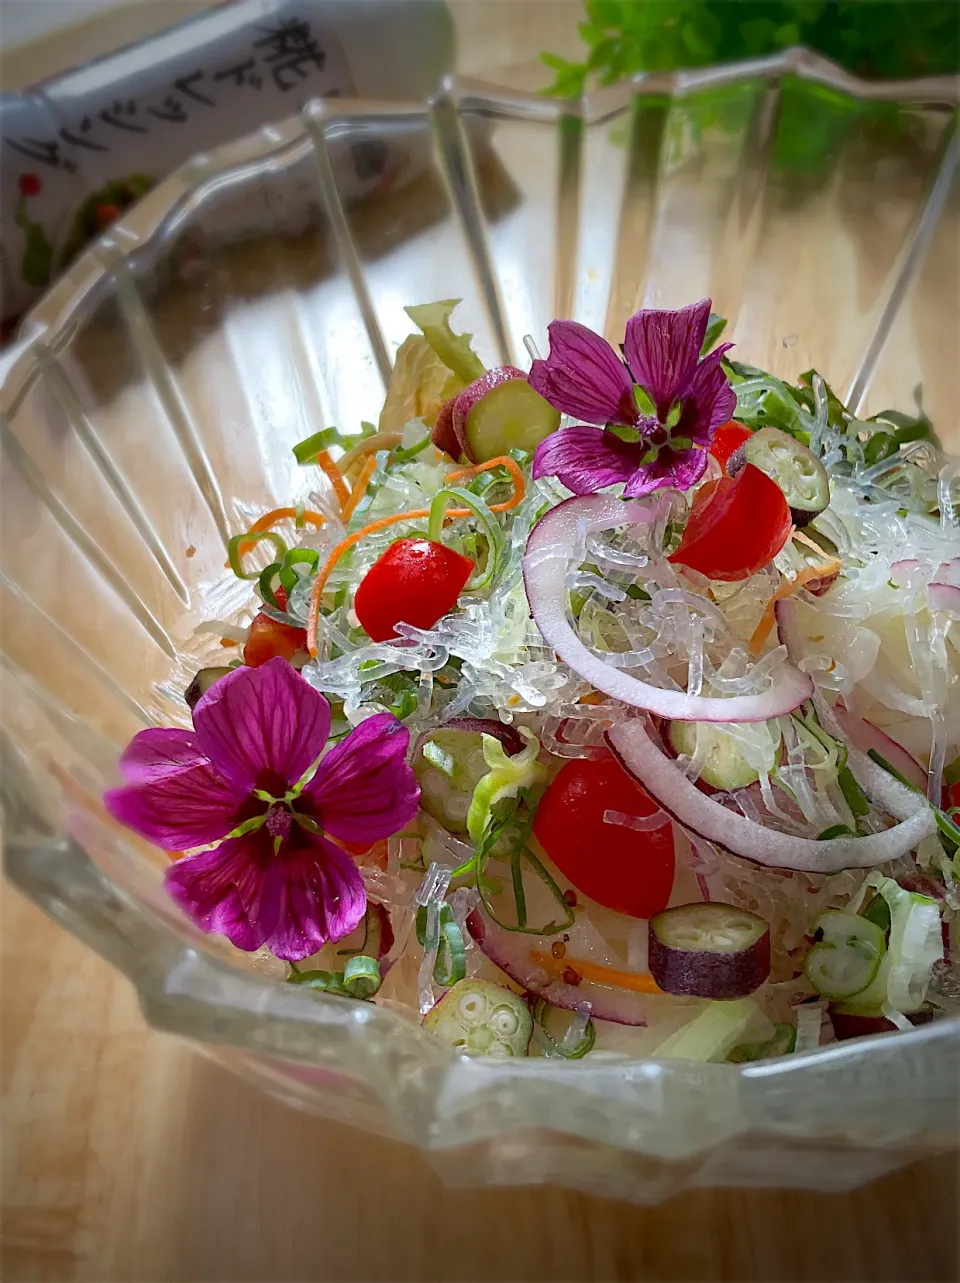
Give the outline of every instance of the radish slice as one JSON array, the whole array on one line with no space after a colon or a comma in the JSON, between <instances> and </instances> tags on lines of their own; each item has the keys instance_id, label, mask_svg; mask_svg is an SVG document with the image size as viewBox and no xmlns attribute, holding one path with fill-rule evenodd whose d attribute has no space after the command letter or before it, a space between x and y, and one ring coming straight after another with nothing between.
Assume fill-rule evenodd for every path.
<instances>
[{"instance_id":1,"label":"radish slice","mask_svg":"<svg viewBox=\"0 0 960 1283\"><path fill-rule=\"evenodd\" d=\"M923 792L927 787L927 771L899 744L874 724L847 709L841 699L833 707L834 717L848 740L865 753L873 749L887 761L910 783Z\"/></svg>"},{"instance_id":2,"label":"radish slice","mask_svg":"<svg viewBox=\"0 0 960 1283\"><path fill-rule=\"evenodd\" d=\"M874 867L909 853L923 838L936 831L936 820L925 799L900 783L857 750L851 748L848 761L862 787L875 802L902 822L880 833L859 837L839 837L820 841L770 830L728 809L700 791L652 741L640 719L632 719L614 726L607 734L607 740L625 768L632 773L652 797L683 826L735 854L759 864L819 874L833 873L848 868Z\"/></svg>"},{"instance_id":3,"label":"radish slice","mask_svg":"<svg viewBox=\"0 0 960 1283\"><path fill-rule=\"evenodd\" d=\"M553 978L530 958L530 938L503 930L478 909L474 909L466 919L467 930L482 952L512 980L526 990L554 1006L569 1010L580 1010L589 1005L592 1018L629 1026L645 1026L647 1022L647 1008L643 996L585 979L575 986Z\"/></svg>"},{"instance_id":4,"label":"radish slice","mask_svg":"<svg viewBox=\"0 0 960 1283\"><path fill-rule=\"evenodd\" d=\"M628 704L643 708L674 721L745 722L766 720L789 713L813 693L813 680L792 666L782 667L771 689L762 694L725 698L692 696L650 685L602 661L583 644L567 620L566 572L585 534L632 523L643 524L653 522L657 508L637 501L624 501L614 497L594 495L569 499L549 510L532 530L522 564L526 591L532 614L545 640L576 673L598 689Z\"/></svg>"},{"instance_id":5,"label":"radish slice","mask_svg":"<svg viewBox=\"0 0 960 1283\"><path fill-rule=\"evenodd\" d=\"M759 988L770 975L771 949L769 926L763 918L747 910L718 902L680 905L663 911L649 921L648 955L650 971L660 988L670 994L725 1000L745 997Z\"/></svg>"}]
</instances>

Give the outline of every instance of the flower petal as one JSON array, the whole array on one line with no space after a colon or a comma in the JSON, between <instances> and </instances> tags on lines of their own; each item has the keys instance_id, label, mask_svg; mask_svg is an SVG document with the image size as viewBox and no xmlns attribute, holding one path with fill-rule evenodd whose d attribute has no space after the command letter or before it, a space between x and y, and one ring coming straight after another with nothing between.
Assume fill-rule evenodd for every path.
<instances>
[{"instance_id":1,"label":"flower petal","mask_svg":"<svg viewBox=\"0 0 960 1283\"><path fill-rule=\"evenodd\" d=\"M136 734L121 757L119 764L120 771L130 784L149 784L161 781L165 776L201 765L210 765L192 729L165 728L149 728Z\"/></svg>"},{"instance_id":2,"label":"flower petal","mask_svg":"<svg viewBox=\"0 0 960 1283\"><path fill-rule=\"evenodd\" d=\"M339 839L350 842L372 842L395 834L416 816L419 800L419 789L413 772L406 761L410 733L390 712L367 718L324 757L314 777L305 788L302 796L312 803L321 826Z\"/></svg>"},{"instance_id":3,"label":"flower petal","mask_svg":"<svg viewBox=\"0 0 960 1283\"><path fill-rule=\"evenodd\" d=\"M677 451L668 446L661 448L656 461L638 470L624 489L624 498L637 498L664 487L687 490L699 481L706 469L708 460L707 451L699 449Z\"/></svg>"},{"instance_id":4,"label":"flower petal","mask_svg":"<svg viewBox=\"0 0 960 1283\"><path fill-rule=\"evenodd\" d=\"M602 338L584 326L571 321L554 321L549 325L550 351L547 359L534 361L528 377L530 384L557 410L600 426L613 422L630 426L638 422L639 416L630 375L613 348Z\"/></svg>"},{"instance_id":5,"label":"flower petal","mask_svg":"<svg viewBox=\"0 0 960 1283\"><path fill-rule=\"evenodd\" d=\"M172 898L201 930L225 935L237 948L247 951L257 950L276 930L283 902L284 883L280 870L280 863L273 851L273 840L264 828L242 837L226 840L213 850L179 860L170 866L165 875L165 886Z\"/></svg>"},{"instance_id":6,"label":"flower petal","mask_svg":"<svg viewBox=\"0 0 960 1283\"><path fill-rule=\"evenodd\" d=\"M533 478L556 474L564 485L578 495L589 495L607 486L629 480L636 470L646 447L640 443L625 442L611 432L584 425L559 430L548 436L536 449L532 473Z\"/></svg>"},{"instance_id":7,"label":"flower petal","mask_svg":"<svg viewBox=\"0 0 960 1283\"><path fill-rule=\"evenodd\" d=\"M349 855L328 841L304 835L282 849L278 862L284 889L282 908L275 929L266 941L267 946L278 958L296 961L314 954L328 941L336 941L350 934L362 919L366 906L366 896L362 875Z\"/></svg>"},{"instance_id":8,"label":"flower petal","mask_svg":"<svg viewBox=\"0 0 960 1283\"><path fill-rule=\"evenodd\" d=\"M239 823L246 794L214 770L192 732L173 728L152 728L137 733L120 760L120 769L130 784L104 793L104 804L112 816L150 841L167 850L181 850L218 841Z\"/></svg>"},{"instance_id":9,"label":"flower petal","mask_svg":"<svg viewBox=\"0 0 960 1283\"><path fill-rule=\"evenodd\" d=\"M683 405L680 419L673 430L674 435L687 437L705 449L709 448L717 428L728 422L736 407L736 394L720 363L723 355L733 345L728 343L719 346L700 362L683 392Z\"/></svg>"},{"instance_id":10,"label":"flower petal","mask_svg":"<svg viewBox=\"0 0 960 1283\"><path fill-rule=\"evenodd\" d=\"M711 308L711 300L705 298L696 304L676 310L647 309L637 313L627 321L624 348L625 357L630 370L637 382L653 398L660 420L665 420L673 402L682 392L695 370L704 338Z\"/></svg>"},{"instance_id":11,"label":"flower petal","mask_svg":"<svg viewBox=\"0 0 960 1283\"><path fill-rule=\"evenodd\" d=\"M197 738L215 767L238 787L248 791L258 786L278 797L297 782L322 753L329 733L330 713L328 702L281 658L274 658L258 668L241 667L217 681L197 703L193 715Z\"/></svg>"}]
</instances>

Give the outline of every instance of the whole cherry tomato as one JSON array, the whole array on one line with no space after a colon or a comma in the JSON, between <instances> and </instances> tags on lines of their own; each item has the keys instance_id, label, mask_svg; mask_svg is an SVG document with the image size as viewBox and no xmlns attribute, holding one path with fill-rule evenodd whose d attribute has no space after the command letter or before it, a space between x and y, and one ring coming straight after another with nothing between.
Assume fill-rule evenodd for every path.
<instances>
[{"instance_id":1,"label":"whole cherry tomato","mask_svg":"<svg viewBox=\"0 0 960 1283\"><path fill-rule=\"evenodd\" d=\"M790 510L781 489L759 469L747 463L733 480L726 476L705 485L696 494L680 545L667 560L697 571L714 580L736 581L750 577L767 565L786 543L792 529Z\"/></svg>"},{"instance_id":2,"label":"whole cherry tomato","mask_svg":"<svg viewBox=\"0 0 960 1283\"><path fill-rule=\"evenodd\" d=\"M429 539L410 538L399 540L390 545L365 574L355 593L354 608L360 624L374 641L383 641L396 636L396 624L403 622L427 630L454 608L461 592L476 567L473 561L440 543Z\"/></svg>"},{"instance_id":3,"label":"whole cherry tomato","mask_svg":"<svg viewBox=\"0 0 960 1283\"><path fill-rule=\"evenodd\" d=\"M674 840L671 823L645 832L603 820L607 810L639 817L653 816L659 807L613 756L600 759L576 759L566 762L539 803L533 832L551 860L579 891L604 906L635 918L650 918L668 905L675 872Z\"/></svg>"},{"instance_id":4,"label":"whole cherry tomato","mask_svg":"<svg viewBox=\"0 0 960 1283\"><path fill-rule=\"evenodd\" d=\"M120 208L116 205L111 203L101 203L96 208L96 217L99 225L104 226L108 225L114 221L120 216L121 212Z\"/></svg>"},{"instance_id":5,"label":"whole cherry tomato","mask_svg":"<svg viewBox=\"0 0 960 1283\"><path fill-rule=\"evenodd\" d=\"M278 657L291 661L299 651L307 652L306 630L277 621L262 611L253 619L243 653L244 662L247 666L256 667L263 665L271 658ZM278 586L274 594L280 610L286 609L287 597L284 587Z\"/></svg>"},{"instance_id":6,"label":"whole cherry tomato","mask_svg":"<svg viewBox=\"0 0 960 1283\"><path fill-rule=\"evenodd\" d=\"M753 434L751 430L738 422L731 420L716 430L709 452L718 462L726 473L727 463L731 455L735 453Z\"/></svg>"}]
</instances>

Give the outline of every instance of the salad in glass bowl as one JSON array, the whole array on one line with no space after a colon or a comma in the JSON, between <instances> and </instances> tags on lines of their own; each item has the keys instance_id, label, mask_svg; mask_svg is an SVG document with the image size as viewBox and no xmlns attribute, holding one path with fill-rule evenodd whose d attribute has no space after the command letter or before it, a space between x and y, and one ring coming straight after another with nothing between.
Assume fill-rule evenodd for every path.
<instances>
[{"instance_id":1,"label":"salad in glass bowl","mask_svg":"<svg viewBox=\"0 0 960 1283\"><path fill-rule=\"evenodd\" d=\"M183 912L292 984L400 1011L464 1055L755 1061L879 1031L903 1030L960 1010L957 915L960 904L960 468L943 454L923 409L857 420L813 369L794 386L734 359L709 301L631 316L619 351L577 322L553 321L545 358L528 336L531 369L483 367L467 335L454 332L452 300L406 308L415 330L399 349L379 423L323 429L295 447L297 461L317 475L310 502L266 512L229 545L228 567L251 588L241 612L205 622L187 651L196 663L180 688L194 725L139 731L120 760L124 783L105 795L110 814L171 854L165 887Z\"/></svg>"}]
</instances>

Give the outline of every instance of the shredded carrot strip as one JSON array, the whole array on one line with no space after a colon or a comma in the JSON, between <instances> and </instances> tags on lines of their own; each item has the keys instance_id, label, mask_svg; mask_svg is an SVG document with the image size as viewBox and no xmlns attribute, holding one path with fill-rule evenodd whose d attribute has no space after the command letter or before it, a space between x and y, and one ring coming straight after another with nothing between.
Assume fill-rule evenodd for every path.
<instances>
[{"instance_id":1,"label":"shredded carrot strip","mask_svg":"<svg viewBox=\"0 0 960 1283\"><path fill-rule=\"evenodd\" d=\"M530 956L532 960L550 972L562 976L562 971L570 967L583 978L616 987L647 994L659 994L663 993L650 974L624 971L581 959L565 957L561 960L556 959L551 955L533 949Z\"/></svg>"},{"instance_id":2,"label":"shredded carrot strip","mask_svg":"<svg viewBox=\"0 0 960 1283\"><path fill-rule=\"evenodd\" d=\"M748 648L751 654L758 655L776 622L775 610L777 602L790 597L800 588L811 581L825 578L839 572L843 563L838 559L832 558L819 565L806 567L798 572L797 577L791 580L784 579L773 594L766 606L758 624L748 643Z\"/></svg>"},{"instance_id":3,"label":"shredded carrot strip","mask_svg":"<svg viewBox=\"0 0 960 1283\"><path fill-rule=\"evenodd\" d=\"M373 522L350 535L336 545L315 577L311 594L307 635L307 648L312 657L316 657L320 599L327 580L342 556L352 547L368 535L390 526L405 521L429 518L429 509L419 509L383 517Z\"/></svg>"},{"instance_id":4,"label":"shredded carrot strip","mask_svg":"<svg viewBox=\"0 0 960 1283\"><path fill-rule=\"evenodd\" d=\"M514 459L508 456L500 456L483 463L463 468L448 474L447 480L452 481L469 476L474 476L498 467L504 467L510 473L514 486L514 493L508 501L491 506L490 510L496 512L508 511L518 506L525 496L525 480L521 469ZM447 516L461 515L461 510L451 510Z\"/></svg>"},{"instance_id":5,"label":"shredded carrot strip","mask_svg":"<svg viewBox=\"0 0 960 1283\"><path fill-rule=\"evenodd\" d=\"M332 458L327 450L322 450L318 452L316 460L318 465L330 481L333 487L341 511L349 501L350 492L340 467Z\"/></svg>"},{"instance_id":6,"label":"shredded carrot strip","mask_svg":"<svg viewBox=\"0 0 960 1283\"><path fill-rule=\"evenodd\" d=\"M294 507L285 507L271 510L265 513L254 522L247 533L253 535L269 529L278 522L285 519L296 519L298 510ZM327 518L321 514L306 509L301 514L302 520L318 527L323 526L326 522ZM241 542L237 549L241 558L256 545L256 540L249 543ZM223 566L229 567L229 560Z\"/></svg>"},{"instance_id":7,"label":"shredded carrot strip","mask_svg":"<svg viewBox=\"0 0 960 1283\"><path fill-rule=\"evenodd\" d=\"M239 643L237 641L231 638L221 637L220 642L221 647L228 648L236 647Z\"/></svg>"},{"instance_id":8,"label":"shredded carrot strip","mask_svg":"<svg viewBox=\"0 0 960 1283\"><path fill-rule=\"evenodd\" d=\"M348 536L332 549L326 561L315 576L310 600L307 645L310 655L316 658L320 600L328 578L343 555L368 535L400 522L430 518L429 509L419 509L380 518ZM462 469L448 475L447 479L452 480L486 471L498 466L506 466L514 483L514 493L509 500L491 506L490 511L497 512L511 510L521 502L525 495L525 483L522 471L513 459L503 456L481 464ZM469 509L455 508L447 510L446 519L460 518L472 515Z\"/></svg>"},{"instance_id":9,"label":"shredded carrot strip","mask_svg":"<svg viewBox=\"0 0 960 1283\"><path fill-rule=\"evenodd\" d=\"M371 478L377 467L377 461L375 453L368 456L368 457L351 489L349 498L342 508L342 519L345 524L349 521L365 494Z\"/></svg>"}]
</instances>

